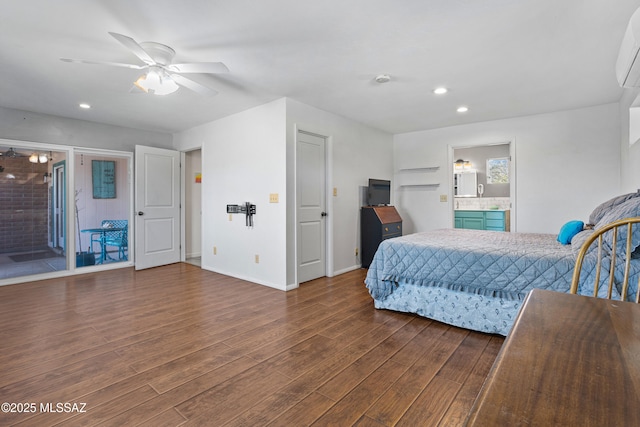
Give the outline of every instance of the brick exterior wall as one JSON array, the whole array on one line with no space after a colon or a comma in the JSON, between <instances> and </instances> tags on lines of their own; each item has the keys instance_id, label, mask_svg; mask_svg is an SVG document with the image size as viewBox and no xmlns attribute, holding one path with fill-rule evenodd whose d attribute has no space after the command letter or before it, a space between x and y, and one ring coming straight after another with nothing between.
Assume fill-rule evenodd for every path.
<instances>
[{"instance_id":1,"label":"brick exterior wall","mask_svg":"<svg viewBox=\"0 0 640 427\"><path fill-rule=\"evenodd\" d=\"M36 164L29 162L28 157L12 158L0 158L0 165L5 169L0 174L0 253L23 252L47 248L48 244L48 227L49 207L48 194L49 184L45 183L43 177L48 171L48 164ZM9 178L10 174L16 178Z\"/></svg>"}]
</instances>

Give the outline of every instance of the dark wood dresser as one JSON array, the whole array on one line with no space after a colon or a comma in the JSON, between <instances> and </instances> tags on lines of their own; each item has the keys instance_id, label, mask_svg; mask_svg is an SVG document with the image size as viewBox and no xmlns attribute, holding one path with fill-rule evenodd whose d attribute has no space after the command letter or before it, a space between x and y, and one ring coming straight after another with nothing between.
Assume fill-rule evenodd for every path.
<instances>
[{"instance_id":1,"label":"dark wood dresser","mask_svg":"<svg viewBox=\"0 0 640 427\"><path fill-rule=\"evenodd\" d=\"M362 267L368 268L380 243L384 240L402 235L402 219L394 206L368 206L361 208L361 253Z\"/></svg>"}]
</instances>

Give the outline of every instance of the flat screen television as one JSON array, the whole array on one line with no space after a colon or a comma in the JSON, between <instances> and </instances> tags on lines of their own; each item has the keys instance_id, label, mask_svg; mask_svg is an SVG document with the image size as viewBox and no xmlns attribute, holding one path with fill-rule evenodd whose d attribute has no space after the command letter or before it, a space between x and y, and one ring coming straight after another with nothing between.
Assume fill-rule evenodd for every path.
<instances>
[{"instance_id":1,"label":"flat screen television","mask_svg":"<svg viewBox=\"0 0 640 427\"><path fill-rule=\"evenodd\" d=\"M368 185L367 196L367 205L371 206L388 205L390 204L391 181L387 180L373 179L369 179Z\"/></svg>"}]
</instances>

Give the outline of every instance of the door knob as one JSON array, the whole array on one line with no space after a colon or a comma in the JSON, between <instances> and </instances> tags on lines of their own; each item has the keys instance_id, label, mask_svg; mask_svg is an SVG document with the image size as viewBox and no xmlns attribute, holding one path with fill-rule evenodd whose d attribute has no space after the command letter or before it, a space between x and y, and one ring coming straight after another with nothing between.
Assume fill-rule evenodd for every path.
<instances>
[{"instance_id":1,"label":"door knob","mask_svg":"<svg viewBox=\"0 0 640 427\"><path fill-rule=\"evenodd\" d=\"M321 212L321 217L329 216L328 215L328 213L326 212Z\"/></svg>"},{"instance_id":2,"label":"door knob","mask_svg":"<svg viewBox=\"0 0 640 427\"><path fill-rule=\"evenodd\" d=\"M144 212L140 211L139 212L138 210L137 215L140 216L144 215Z\"/></svg>"}]
</instances>

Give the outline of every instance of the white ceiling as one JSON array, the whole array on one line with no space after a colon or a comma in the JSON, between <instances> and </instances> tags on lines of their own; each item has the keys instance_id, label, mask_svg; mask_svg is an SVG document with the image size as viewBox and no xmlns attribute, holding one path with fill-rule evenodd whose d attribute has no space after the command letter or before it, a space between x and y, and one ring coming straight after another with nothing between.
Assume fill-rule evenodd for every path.
<instances>
[{"instance_id":1,"label":"white ceiling","mask_svg":"<svg viewBox=\"0 0 640 427\"><path fill-rule=\"evenodd\" d=\"M398 133L617 102L622 93L615 79L614 66L620 42L631 14L640 6L640 0L239 0L4 0L0 2L0 106L142 129L176 132L285 96L392 133ZM107 33L122 33L140 41L155 41L175 48L177 62L224 61L231 73L219 76L193 75L193 79L219 90L217 97L205 98L185 89L163 97L128 92L140 72L135 70L60 62L61 57L140 64L139 60ZM389 73L391 81L382 85L373 82L375 75ZM442 84L451 90L446 96L435 96L431 91ZM88 111L78 109L78 102L88 102L94 107ZM455 112L462 103L471 109L464 115Z\"/></svg>"}]
</instances>

